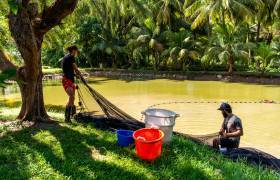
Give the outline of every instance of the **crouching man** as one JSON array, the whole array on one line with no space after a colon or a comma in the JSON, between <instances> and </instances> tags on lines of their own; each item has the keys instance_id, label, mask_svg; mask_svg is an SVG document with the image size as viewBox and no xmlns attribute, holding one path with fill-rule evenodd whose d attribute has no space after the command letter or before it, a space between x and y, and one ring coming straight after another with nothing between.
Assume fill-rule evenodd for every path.
<instances>
[{"instance_id":1,"label":"crouching man","mask_svg":"<svg viewBox=\"0 0 280 180\"><path fill-rule=\"evenodd\" d=\"M231 106L227 103L223 103L219 106L221 107L217 110L220 110L224 118L224 120L221 128L219 132L220 136L220 137L213 140L213 147L217 149L219 149L219 144L221 147L222 148L228 148L226 149L238 148L240 143L240 138L243 134L243 130L242 123L240 118L233 114L232 115L232 110Z\"/></svg>"}]
</instances>

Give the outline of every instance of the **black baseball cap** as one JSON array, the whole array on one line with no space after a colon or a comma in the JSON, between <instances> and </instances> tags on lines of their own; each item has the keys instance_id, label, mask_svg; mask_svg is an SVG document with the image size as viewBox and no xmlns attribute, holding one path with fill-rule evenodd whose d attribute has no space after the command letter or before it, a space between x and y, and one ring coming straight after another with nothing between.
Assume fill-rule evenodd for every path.
<instances>
[{"instance_id":1,"label":"black baseball cap","mask_svg":"<svg viewBox=\"0 0 280 180\"><path fill-rule=\"evenodd\" d=\"M227 103L222 103L218 109L216 110L231 110L232 109L230 105Z\"/></svg>"},{"instance_id":2,"label":"black baseball cap","mask_svg":"<svg viewBox=\"0 0 280 180\"><path fill-rule=\"evenodd\" d=\"M75 45L71 45L73 46L70 46L66 49L70 52L72 52L74 50L78 51L79 54L80 52L77 46Z\"/></svg>"}]
</instances>

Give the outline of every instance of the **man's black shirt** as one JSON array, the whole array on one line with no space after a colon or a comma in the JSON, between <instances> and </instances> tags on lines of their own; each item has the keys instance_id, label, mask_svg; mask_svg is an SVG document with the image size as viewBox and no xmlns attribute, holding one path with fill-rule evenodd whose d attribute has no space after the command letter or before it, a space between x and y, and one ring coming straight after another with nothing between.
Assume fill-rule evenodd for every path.
<instances>
[{"instance_id":1,"label":"man's black shirt","mask_svg":"<svg viewBox=\"0 0 280 180\"><path fill-rule=\"evenodd\" d=\"M75 77L73 65L75 62L75 60L74 56L70 55L68 55L63 58L61 66L62 66L64 77L65 77L70 80L74 83L74 75Z\"/></svg>"}]
</instances>

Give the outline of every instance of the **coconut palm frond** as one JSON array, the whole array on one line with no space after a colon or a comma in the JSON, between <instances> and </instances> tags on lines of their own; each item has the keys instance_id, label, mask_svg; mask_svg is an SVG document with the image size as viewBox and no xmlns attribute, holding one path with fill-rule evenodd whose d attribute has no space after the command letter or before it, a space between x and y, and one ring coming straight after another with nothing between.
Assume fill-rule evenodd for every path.
<instances>
[{"instance_id":1,"label":"coconut palm frond","mask_svg":"<svg viewBox=\"0 0 280 180\"><path fill-rule=\"evenodd\" d=\"M200 13L195 19L191 26L192 29L195 29L202 24L203 24L208 17L209 8L205 7L207 8L199 9L201 10Z\"/></svg>"},{"instance_id":2,"label":"coconut palm frond","mask_svg":"<svg viewBox=\"0 0 280 180\"><path fill-rule=\"evenodd\" d=\"M213 57L214 56L218 56L218 54L222 51L224 50L222 48L218 46L213 46L215 47L210 47L207 51L206 53L210 56Z\"/></svg>"},{"instance_id":3,"label":"coconut palm frond","mask_svg":"<svg viewBox=\"0 0 280 180\"><path fill-rule=\"evenodd\" d=\"M240 17L252 17L253 15L252 11L249 9L243 4L235 0L229 1L232 3L230 3L228 8L234 10L232 11L236 11L234 12L239 14L237 15Z\"/></svg>"},{"instance_id":4,"label":"coconut palm frond","mask_svg":"<svg viewBox=\"0 0 280 180\"><path fill-rule=\"evenodd\" d=\"M227 62L228 59L230 55L228 51L222 51L222 52L218 54L218 59L222 62Z\"/></svg>"},{"instance_id":5,"label":"coconut palm frond","mask_svg":"<svg viewBox=\"0 0 280 180\"><path fill-rule=\"evenodd\" d=\"M275 15L279 17L280 15L280 0L277 0L277 2L275 4L274 10L273 11Z\"/></svg>"},{"instance_id":6,"label":"coconut palm frond","mask_svg":"<svg viewBox=\"0 0 280 180\"><path fill-rule=\"evenodd\" d=\"M190 5L185 9L185 16L187 17L191 17L194 13L195 12L201 7L201 1L198 0L196 1Z\"/></svg>"},{"instance_id":7,"label":"coconut palm frond","mask_svg":"<svg viewBox=\"0 0 280 180\"><path fill-rule=\"evenodd\" d=\"M183 9L185 9L191 5L195 2L200 1L198 0L185 0L183 5Z\"/></svg>"},{"instance_id":8,"label":"coconut palm frond","mask_svg":"<svg viewBox=\"0 0 280 180\"><path fill-rule=\"evenodd\" d=\"M241 50L237 52L239 52L237 55L244 60L249 60L249 53L247 51Z\"/></svg>"},{"instance_id":9,"label":"coconut palm frond","mask_svg":"<svg viewBox=\"0 0 280 180\"><path fill-rule=\"evenodd\" d=\"M220 17L220 5L221 7L220 3L222 2L219 1L214 2L211 6L213 7L211 7L209 17L210 15L211 22L216 22Z\"/></svg>"}]
</instances>

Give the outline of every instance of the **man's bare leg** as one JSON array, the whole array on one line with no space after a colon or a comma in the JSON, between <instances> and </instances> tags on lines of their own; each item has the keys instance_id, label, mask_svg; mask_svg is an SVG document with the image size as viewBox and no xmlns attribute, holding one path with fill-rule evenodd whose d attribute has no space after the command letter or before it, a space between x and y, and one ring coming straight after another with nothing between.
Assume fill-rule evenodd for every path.
<instances>
[{"instance_id":1,"label":"man's bare leg","mask_svg":"<svg viewBox=\"0 0 280 180\"><path fill-rule=\"evenodd\" d=\"M71 122L71 119L70 121L72 107L74 106L75 96L75 92L73 88L72 87L68 87L66 90L67 93L69 98L68 101L67 106L66 104L65 117L65 122Z\"/></svg>"}]
</instances>

